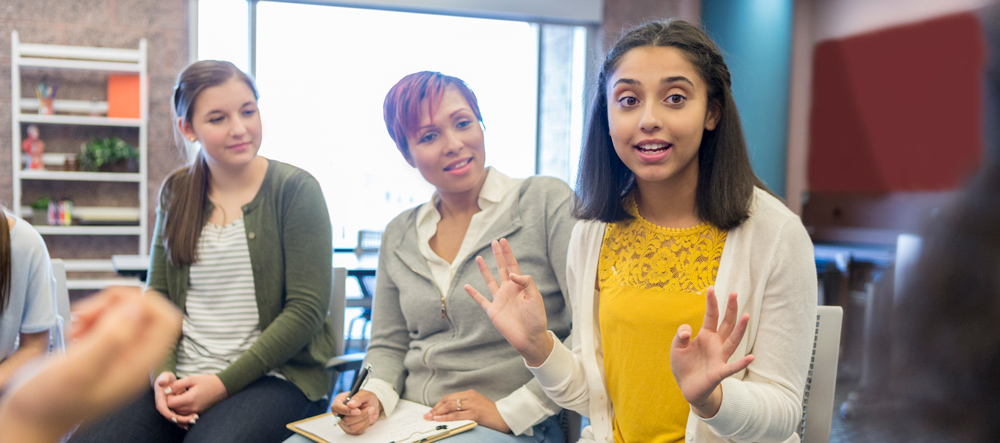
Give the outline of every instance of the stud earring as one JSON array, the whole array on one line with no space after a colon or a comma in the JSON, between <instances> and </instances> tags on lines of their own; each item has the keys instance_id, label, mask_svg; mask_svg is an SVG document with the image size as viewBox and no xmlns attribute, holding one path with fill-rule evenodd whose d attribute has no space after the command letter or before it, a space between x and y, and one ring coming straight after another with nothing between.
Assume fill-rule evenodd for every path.
<instances>
[{"instance_id":1,"label":"stud earring","mask_svg":"<svg viewBox=\"0 0 1000 443\"><path fill-rule=\"evenodd\" d=\"M193 137L189 139L191 142L195 142L196 140L197 139Z\"/></svg>"}]
</instances>

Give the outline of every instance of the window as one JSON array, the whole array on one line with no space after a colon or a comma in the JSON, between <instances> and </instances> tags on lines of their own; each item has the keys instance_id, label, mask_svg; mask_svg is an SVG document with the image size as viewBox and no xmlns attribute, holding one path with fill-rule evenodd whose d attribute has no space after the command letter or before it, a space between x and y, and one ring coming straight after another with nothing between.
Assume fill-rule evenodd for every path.
<instances>
[{"instance_id":1,"label":"window","mask_svg":"<svg viewBox=\"0 0 1000 443\"><path fill-rule=\"evenodd\" d=\"M248 5L246 0L200 0L198 4L198 18L197 47L198 57L202 60L211 59L228 60L244 71L249 72L248 53L248 22L247 17Z\"/></svg>"},{"instance_id":2,"label":"window","mask_svg":"<svg viewBox=\"0 0 1000 443\"><path fill-rule=\"evenodd\" d=\"M405 74L423 70L438 71L464 79L477 95L484 118L487 162L512 177L525 177L539 172L568 180L575 171L582 117L583 59L586 28L513 21L266 1L256 5L256 36L254 54L264 132L261 155L307 169L320 181L330 209L336 247L354 247L359 229L380 230L398 213L428 200L434 189L404 160L387 134L382 117L382 101L389 88ZM247 35L246 20L233 20L248 13L245 0L200 0L199 5L199 59L222 58L246 67L247 45L232 41L232 35ZM552 59L565 65L555 71L561 77L549 78L540 86L540 61L552 70ZM559 89L560 98L540 107L539 93ZM542 29L548 36L564 34L559 47L546 48ZM539 129L555 135L539 137ZM549 118L539 119L539 110ZM547 155L538 155L543 146Z\"/></svg>"}]
</instances>

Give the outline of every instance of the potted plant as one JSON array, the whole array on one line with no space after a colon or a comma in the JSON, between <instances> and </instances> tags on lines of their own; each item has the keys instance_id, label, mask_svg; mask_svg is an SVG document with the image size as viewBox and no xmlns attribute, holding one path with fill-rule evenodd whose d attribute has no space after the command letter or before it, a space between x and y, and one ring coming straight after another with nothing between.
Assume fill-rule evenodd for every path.
<instances>
[{"instance_id":1,"label":"potted plant","mask_svg":"<svg viewBox=\"0 0 1000 443\"><path fill-rule=\"evenodd\" d=\"M138 149L116 136L100 138L95 137L81 147L81 152L78 156L78 163L81 169L86 170L106 172L138 172L138 167L136 160L139 156Z\"/></svg>"},{"instance_id":2,"label":"potted plant","mask_svg":"<svg viewBox=\"0 0 1000 443\"><path fill-rule=\"evenodd\" d=\"M30 204L32 211L32 224L36 225L48 225L48 214L49 204L51 199L48 197L43 197Z\"/></svg>"}]
</instances>

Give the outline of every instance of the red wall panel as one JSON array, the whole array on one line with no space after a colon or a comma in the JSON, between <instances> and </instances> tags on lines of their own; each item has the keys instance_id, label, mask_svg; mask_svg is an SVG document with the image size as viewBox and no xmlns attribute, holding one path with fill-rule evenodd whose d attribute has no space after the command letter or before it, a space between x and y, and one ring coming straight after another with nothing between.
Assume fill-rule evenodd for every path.
<instances>
[{"instance_id":1,"label":"red wall panel","mask_svg":"<svg viewBox=\"0 0 1000 443\"><path fill-rule=\"evenodd\" d=\"M811 192L882 192L945 190L957 188L978 165L982 156L981 134L983 43L978 19L971 12L821 43L815 49L810 141L809 178Z\"/></svg>"}]
</instances>

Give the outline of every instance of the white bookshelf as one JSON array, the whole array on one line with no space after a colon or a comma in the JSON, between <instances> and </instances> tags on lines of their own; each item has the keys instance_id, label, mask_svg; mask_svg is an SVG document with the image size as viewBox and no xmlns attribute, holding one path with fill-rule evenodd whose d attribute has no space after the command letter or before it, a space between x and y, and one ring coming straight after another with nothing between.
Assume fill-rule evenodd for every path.
<instances>
[{"instance_id":1,"label":"white bookshelf","mask_svg":"<svg viewBox=\"0 0 1000 443\"><path fill-rule=\"evenodd\" d=\"M124 212L137 221L137 225L92 224L64 226L49 226L32 221L39 233L46 237L46 242L56 242L67 236L133 236L139 238L137 251L118 251L114 254L130 253L148 255L148 211L147 182L148 106L147 41L141 39L137 48L129 49L22 43L17 31L11 31L11 85L13 200L11 207L16 215L30 219L27 202L22 201L23 185L30 181L53 181L52 187L70 189L78 182L134 183L139 184L122 188L122 192L138 192L139 208L78 207L81 216L89 210L92 217L96 213L114 214L120 217ZM44 139L44 125L73 125L83 127L128 128L132 131L138 130L139 173L127 173L63 171L46 161L47 170L22 170L21 137L29 123L42 126ZM104 75L123 73L139 74L140 118L107 118L108 106L107 101L61 99L57 96L53 103L54 115L38 115L40 101L34 97L24 97L22 93L22 68L31 68L32 72L64 70L94 71ZM52 257L64 259L69 272L106 272L114 270L110 257L97 259L77 259L73 257ZM99 289L109 284L138 284L138 280L122 279L69 279L66 285L71 289ZM73 85L62 85L60 90L65 91Z\"/></svg>"}]
</instances>

